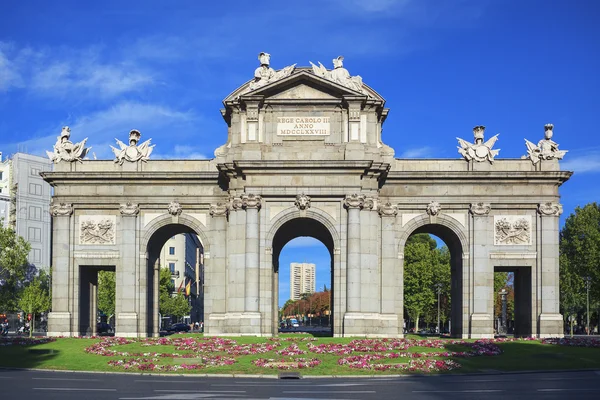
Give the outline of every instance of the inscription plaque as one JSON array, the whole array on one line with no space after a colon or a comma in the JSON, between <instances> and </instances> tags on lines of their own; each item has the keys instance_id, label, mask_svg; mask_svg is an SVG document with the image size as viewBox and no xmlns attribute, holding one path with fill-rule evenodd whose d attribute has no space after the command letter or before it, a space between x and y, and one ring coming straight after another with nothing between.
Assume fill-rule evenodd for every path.
<instances>
[{"instance_id":1,"label":"inscription plaque","mask_svg":"<svg viewBox=\"0 0 600 400\"><path fill-rule=\"evenodd\" d=\"M330 134L330 117L325 117L294 116L296 117L277 117L277 135L282 136L325 136Z\"/></svg>"}]
</instances>

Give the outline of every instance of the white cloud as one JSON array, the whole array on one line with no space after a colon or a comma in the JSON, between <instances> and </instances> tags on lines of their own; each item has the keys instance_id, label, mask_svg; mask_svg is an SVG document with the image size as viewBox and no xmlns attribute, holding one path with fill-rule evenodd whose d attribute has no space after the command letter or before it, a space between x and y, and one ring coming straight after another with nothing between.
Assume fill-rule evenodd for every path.
<instances>
[{"instance_id":1,"label":"white cloud","mask_svg":"<svg viewBox=\"0 0 600 400\"><path fill-rule=\"evenodd\" d=\"M172 151L167 153L161 153L153 154L153 158L158 159L207 159L214 158L208 156L200 149L196 147L187 145L175 145Z\"/></svg>"},{"instance_id":2,"label":"white cloud","mask_svg":"<svg viewBox=\"0 0 600 400\"><path fill-rule=\"evenodd\" d=\"M8 59L7 55L3 51L0 45L0 91L7 90L12 87L17 87L22 85L22 81L21 77L12 61Z\"/></svg>"},{"instance_id":3,"label":"white cloud","mask_svg":"<svg viewBox=\"0 0 600 400\"><path fill-rule=\"evenodd\" d=\"M386 12L394 8L402 8L407 6L412 0L352 0L350 1L346 0L342 0L338 1L342 6L346 6L347 8L356 10L358 12L368 12L373 13L382 12Z\"/></svg>"},{"instance_id":4,"label":"white cloud","mask_svg":"<svg viewBox=\"0 0 600 400\"><path fill-rule=\"evenodd\" d=\"M566 160L561 162L561 170L566 170L573 171L576 173L600 173L600 151L592 151L592 152L575 157L569 158L569 154L566 155Z\"/></svg>"},{"instance_id":5,"label":"white cloud","mask_svg":"<svg viewBox=\"0 0 600 400\"><path fill-rule=\"evenodd\" d=\"M428 146L418 148L410 149L405 150L404 152L400 154L399 158L430 158L434 156L434 150L433 148Z\"/></svg>"}]
</instances>

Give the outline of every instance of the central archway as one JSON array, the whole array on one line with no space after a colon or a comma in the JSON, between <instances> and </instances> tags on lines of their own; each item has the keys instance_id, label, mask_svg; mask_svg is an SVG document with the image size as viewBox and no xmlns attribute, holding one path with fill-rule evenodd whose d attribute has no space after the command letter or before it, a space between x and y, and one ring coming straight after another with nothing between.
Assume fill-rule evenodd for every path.
<instances>
[{"instance_id":1,"label":"central archway","mask_svg":"<svg viewBox=\"0 0 600 400\"><path fill-rule=\"evenodd\" d=\"M273 301L272 306L272 332L274 336L278 333L279 323L279 274L280 266L279 264L281 252L285 245L292 240L299 237L311 237L319 241L326 247L330 257L330 272L331 282L330 289L331 293L330 298L330 314L331 321L335 321L335 304L336 292L335 265L339 256L336 245L339 241L337 233L332 223L327 217L313 211L309 212L303 211L301 215L299 211L291 211L279 219L272 227L268 239L272 244L272 271L273 275L272 284ZM332 323L332 334L335 334L335 323Z\"/></svg>"}]
</instances>

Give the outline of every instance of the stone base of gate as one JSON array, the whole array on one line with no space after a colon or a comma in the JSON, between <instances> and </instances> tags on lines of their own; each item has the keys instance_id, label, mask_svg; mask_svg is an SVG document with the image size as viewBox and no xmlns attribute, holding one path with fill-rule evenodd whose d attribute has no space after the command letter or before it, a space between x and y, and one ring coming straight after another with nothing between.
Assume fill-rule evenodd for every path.
<instances>
[{"instance_id":1,"label":"stone base of gate","mask_svg":"<svg viewBox=\"0 0 600 400\"><path fill-rule=\"evenodd\" d=\"M125 312L123 313L118 313L116 317L115 336L122 337L138 337L138 318L137 313L133 312Z\"/></svg>"},{"instance_id":2,"label":"stone base of gate","mask_svg":"<svg viewBox=\"0 0 600 400\"><path fill-rule=\"evenodd\" d=\"M367 313L346 313L344 316L343 336L349 337L353 336L368 337L391 337L395 338L404 336L399 330L398 317L396 314Z\"/></svg>"},{"instance_id":3,"label":"stone base of gate","mask_svg":"<svg viewBox=\"0 0 600 400\"><path fill-rule=\"evenodd\" d=\"M218 314L214 313L209 315L207 321L205 321L205 336L272 336L272 332L261 332L262 322L262 315L258 312L245 312L241 313L226 313Z\"/></svg>"},{"instance_id":4,"label":"stone base of gate","mask_svg":"<svg viewBox=\"0 0 600 400\"><path fill-rule=\"evenodd\" d=\"M470 338L475 339L490 339L494 338L493 318L491 314L475 313L471 315L471 323Z\"/></svg>"},{"instance_id":5,"label":"stone base of gate","mask_svg":"<svg viewBox=\"0 0 600 400\"><path fill-rule=\"evenodd\" d=\"M559 337L564 337L563 324L563 316L560 314L541 314L539 318L539 331L538 338Z\"/></svg>"},{"instance_id":6,"label":"stone base of gate","mask_svg":"<svg viewBox=\"0 0 600 400\"><path fill-rule=\"evenodd\" d=\"M51 336L55 337L60 336L64 336L68 337L72 336L71 327L71 312L50 312L48 315L48 327L47 336Z\"/></svg>"}]
</instances>

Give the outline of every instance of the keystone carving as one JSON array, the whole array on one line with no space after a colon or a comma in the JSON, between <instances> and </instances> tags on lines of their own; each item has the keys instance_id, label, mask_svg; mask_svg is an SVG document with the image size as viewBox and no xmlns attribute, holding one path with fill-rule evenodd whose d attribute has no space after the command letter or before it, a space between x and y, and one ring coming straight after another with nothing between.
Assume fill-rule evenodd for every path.
<instances>
[{"instance_id":1,"label":"keystone carving","mask_svg":"<svg viewBox=\"0 0 600 400\"><path fill-rule=\"evenodd\" d=\"M58 203L60 204L52 204L50 207L50 214L53 216L68 216L72 215L73 211L73 209L72 204L62 203Z\"/></svg>"},{"instance_id":2,"label":"keystone carving","mask_svg":"<svg viewBox=\"0 0 600 400\"><path fill-rule=\"evenodd\" d=\"M499 134L497 134L484 143L483 143L485 127L483 126L477 126L473 128L475 143L470 143L462 139L457 137L459 143L458 152L468 161L474 160L478 162L488 161L493 164L494 158L501 150L491 150L497 140Z\"/></svg>"},{"instance_id":3,"label":"keystone carving","mask_svg":"<svg viewBox=\"0 0 600 400\"><path fill-rule=\"evenodd\" d=\"M74 144L69 140L70 136L70 128L66 126L62 128L61 135L57 137L57 140L53 148L53 152L46 152L51 161L57 163L61 161L71 162L76 161L83 162L82 160L88 153L91 148L85 148L85 145L87 138L80 142Z\"/></svg>"},{"instance_id":4,"label":"keystone carving","mask_svg":"<svg viewBox=\"0 0 600 400\"><path fill-rule=\"evenodd\" d=\"M179 202L175 201L173 201L169 204L168 209L169 214L174 215L172 216L177 216L181 215L182 211L182 207Z\"/></svg>"},{"instance_id":5,"label":"keystone carving","mask_svg":"<svg viewBox=\"0 0 600 400\"><path fill-rule=\"evenodd\" d=\"M125 203L127 204L121 204L119 210L122 215L127 216L136 216L138 215L140 210L138 204L134 204L130 202Z\"/></svg>"},{"instance_id":6,"label":"keystone carving","mask_svg":"<svg viewBox=\"0 0 600 400\"><path fill-rule=\"evenodd\" d=\"M431 216L435 216L438 215L441 209L441 205L437 202L436 201L432 201L427 205L426 210L427 214Z\"/></svg>"},{"instance_id":7,"label":"keystone carving","mask_svg":"<svg viewBox=\"0 0 600 400\"><path fill-rule=\"evenodd\" d=\"M228 206L226 203L218 203L215 205L211 205L210 207L209 214L214 217L221 216L227 216L229 211Z\"/></svg>"},{"instance_id":8,"label":"keystone carving","mask_svg":"<svg viewBox=\"0 0 600 400\"><path fill-rule=\"evenodd\" d=\"M544 216L559 216L563 213L563 208L561 204L557 203L548 202L546 203L542 203L538 205L538 213Z\"/></svg>"},{"instance_id":9,"label":"keystone carving","mask_svg":"<svg viewBox=\"0 0 600 400\"><path fill-rule=\"evenodd\" d=\"M531 160L534 165L543 160L550 160L555 159L560 160L563 158L567 151L558 149L558 144L551 140L553 133L553 124L545 124L545 138L539 141L537 145L525 139L528 154L522 157L522 158Z\"/></svg>"},{"instance_id":10,"label":"keystone carving","mask_svg":"<svg viewBox=\"0 0 600 400\"><path fill-rule=\"evenodd\" d=\"M261 207L261 203L262 199L259 195L249 194L243 194L241 197L242 203L242 207L245 208L255 208L260 209Z\"/></svg>"},{"instance_id":11,"label":"keystone carving","mask_svg":"<svg viewBox=\"0 0 600 400\"><path fill-rule=\"evenodd\" d=\"M295 203L296 207L300 210L305 210L311 207L311 198L303 193L296 196Z\"/></svg>"},{"instance_id":12,"label":"keystone carving","mask_svg":"<svg viewBox=\"0 0 600 400\"><path fill-rule=\"evenodd\" d=\"M491 209L491 205L488 203L479 202L477 203L472 203L470 206L470 212L474 215L488 215Z\"/></svg>"},{"instance_id":13,"label":"keystone carving","mask_svg":"<svg viewBox=\"0 0 600 400\"><path fill-rule=\"evenodd\" d=\"M345 197L344 202L344 206L349 209L356 208L360 208L361 210L364 206L365 200L365 196L363 195L357 194L353 194Z\"/></svg>"},{"instance_id":14,"label":"keystone carving","mask_svg":"<svg viewBox=\"0 0 600 400\"><path fill-rule=\"evenodd\" d=\"M389 202L386 203L380 206L378 211L381 217L382 216L396 216L398 212L397 206L393 205Z\"/></svg>"}]
</instances>

